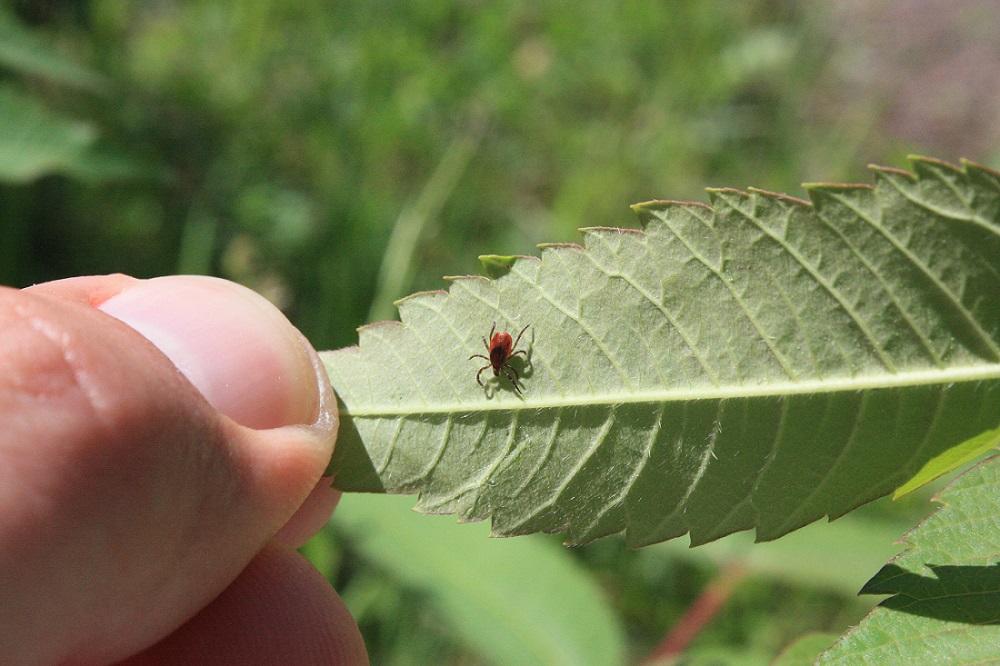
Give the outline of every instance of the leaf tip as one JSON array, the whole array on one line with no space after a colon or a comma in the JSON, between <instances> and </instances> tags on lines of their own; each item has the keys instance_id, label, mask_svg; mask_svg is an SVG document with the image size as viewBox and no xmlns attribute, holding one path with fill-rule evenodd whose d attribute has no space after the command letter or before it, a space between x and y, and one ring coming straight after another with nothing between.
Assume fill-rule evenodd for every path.
<instances>
[{"instance_id":1,"label":"leaf tip","mask_svg":"<svg viewBox=\"0 0 1000 666\"><path fill-rule=\"evenodd\" d=\"M839 194L862 193L873 192L874 188L871 184L865 183L827 182L807 182L802 185L808 195L813 207L818 210L822 209L827 199L833 198Z\"/></svg>"},{"instance_id":2,"label":"leaf tip","mask_svg":"<svg viewBox=\"0 0 1000 666\"><path fill-rule=\"evenodd\" d=\"M487 282L491 281L487 277L480 275L466 274L468 275L446 275L441 278L449 282L472 281L480 281Z\"/></svg>"},{"instance_id":3,"label":"leaf tip","mask_svg":"<svg viewBox=\"0 0 1000 666\"><path fill-rule=\"evenodd\" d=\"M530 255L479 255L478 258L487 276L492 279L497 279L509 273L517 262L521 260L533 260L538 261L538 258Z\"/></svg>"},{"instance_id":4,"label":"leaf tip","mask_svg":"<svg viewBox=\"0 0 1000 666\"><path fill-rule=\"evenodd\" d=\"M903 177L912 182L916 182L916 176L912 173L904 169L874 164L870 164L866 167L873 172L877 177L882 176L896 176Z\"/></svg>"},{"instance_id":5,"label":"leaf tip","mask_svg":"<svg viewBox=\"0 0 1000 666\"><path fill-rule=\"evenodd\" d=\"M393 303L397 308L412 300L425 299L432 299L447 296L447 292L443 290L426 290L424 291L418 291L393 301Z\"/></svg>"},{"instance_id":6,"label":"leaf tip","mask_svg":"<svg viewBox=\"0 0 1000 666\"><path fill-rule=\"evenodd\" d=\"M747 197L748 193L745 191L737 188L729 187L706 187L705 192L709 194L709 196L713 198L723 195L731 195L741 197Z\"/></svg>"},{"instance_id":7,"label":"leaf tip","mask_svg":"<svg viewBox=\"0 0 1000 666\"><path fill-rule=\"evenodd\" d=\"M812 203L808 200L784 193L776 192L754 187L748 187L747 192L782 202L800 206L811 207Z\"/></svg>"},{"instance_id":8,"label":"leaf tip","mask_svg":"<svg viewBox=\"0 0 1000 666\"><path fill-rule=\"evenodd\" d=\"M541 251L555 250L565 250L584 251L584 247L576 243L566 242L559 242L555 243L541 243L536 245Z\"/></svg>"},{"instance_id":9,"label":"leaf tip","mask_svg":"<svg viewBox=\"0 0 1000 666\"><path fill-rule=\"evenodd\" d=\"M371 322L364 324L356 328L356 331L360 334L369 332L380 329L384 329L397 328L402 326L402 322L395 320L378 320L380 321Z\"/></svg>"},{"instance_id":10,"label":"leaf tip","mask_svg":"<svg viewBox=\"0 0 1000 666\"><path fill-rule=\"evenodd\" d=\"M358 347L364 345L366 339L372 336L377 337L383 333L392 334L404 329L402 322L395 320L380 320L382 321L371 322L356 328L359 339Z\"/></svg>"},{"instance_id":11,"label":"leaf tip","mask_svg":"<svg viewBox=\"0 0 1000 666\"><path fill-rule=\"evenodd\" d=\"M658 219L663 217L657 213L663 213L669 209L674 208L680 208L685 209L695 207L712 211L712 207L704 202L689 200L659 199L648 200L630 205L630 209L636 214L642 227L645 228L651 220Z\"/></svg>"},{"instance_id":12,"label":"leaf tip","mask_svg":"<svg viewBox=\"0 0 1000 666\"><path fill-rule=\"evenodd\" d=\"M393 302L399 311L400 319L406 324L413 308L437 309L437 306L430 305L431 302L447 298L448 292L441 290L427 290L412 293Z\"/></svg>"},{"instance_id":13,"label":"leaf tip","mask_svg":"<svg viewBox=\"0 0 1000 666\"><path fill-rule=\"evenodd\" d=\"M332 377L331 373L337 364L339 360L360 356L361 351L358 345L352 345L332 350L325 350L318 353L320 360L328 375Z\"/></svg>"},{"instance_id":14,"label":"leaf tip","mask_svg":"<svg viewBox=\"0 0 1000 666\"><path fill-rule=\"evenodd\" d=\"M643 236L642 230L633 228L621 227L595 226L590 227L582 227L577 230L584 234L601 235L628 235Z\"/></svg>"},{"instance_id":15,"label":"leaf tip","mask_svg":"<svg viewBox=\"0 0 1000 666\"><path fill-rule=\"evenodd\" d=\"M993 177L1000 179L1000 171L997 170L982 164L965 158L961 158L960 162L967 173L971 171L980 171Z\"/></svg>"},{"instance_id":16,"label":"leaf tip","mask_svg":"<svg viewBox=\"0 0 1000 666\"><path fill-rule=\"evenodd\" d=\"M909 154L906 159L911 162L917 170L923 167L930 167L943 168L958 173L962 173L962 168L956 165L941 159L918 154Z\"/></svg>"},{"instance_id":17,"label":"leaf tip","mask_svg":"<svg viewBox=\"0 0 1000 666\"><path fill-rule=\"evenodd\" d=\"M821 191L825 190L836 191L863 190L874 190L873 186L867 183L854 183L826 181L816 181L802 184L803 188L810 194L814 191Z\"/></svg>"}]
</instances>

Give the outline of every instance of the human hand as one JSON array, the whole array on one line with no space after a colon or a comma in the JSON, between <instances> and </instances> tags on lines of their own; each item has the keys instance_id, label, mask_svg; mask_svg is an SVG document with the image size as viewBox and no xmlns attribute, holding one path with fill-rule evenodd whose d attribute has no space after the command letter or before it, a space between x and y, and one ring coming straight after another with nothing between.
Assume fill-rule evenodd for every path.
<instances>
[{"instance_id":1,"label":"human hand","mask_svg":"<svg viewBox=\"0 0 1000 666\"><path fill-rule=\"evenodd\" d=\"M293 550L324 524L339 497L321 477L337 435L336 404L321 365L310 345L271 304L242 286L212 278L179 276L142 280L119 276L73 278L19 290L0 288L0 594L0 662L14 664L200 663L279 664L367 663L358 628L327 581Z\"/></svg>"}]
</instances>

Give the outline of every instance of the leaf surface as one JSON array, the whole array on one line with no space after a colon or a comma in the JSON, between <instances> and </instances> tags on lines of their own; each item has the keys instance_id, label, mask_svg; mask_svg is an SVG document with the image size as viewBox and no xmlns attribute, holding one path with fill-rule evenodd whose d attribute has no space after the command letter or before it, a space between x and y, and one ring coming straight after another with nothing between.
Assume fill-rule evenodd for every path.
<instances>
[{"instance_id":1,"label":"leaf surface","mask_svg":"<svg viewBox=\"0 0 1000 666\"><path fill-rule=\"evenodd\" d=\"M757 190L710 189L710 204L658 201L635 206L644 229L584 228L584 245L545 245L541 259L520 258L502 278L456 277L449 291L418 293L399 302L401 320L361 327L359 346L323 354L344 418L332 469L343 490L419 493L418 511L457 514L465 521L491 518L495 535L561 530L573 544L620 532L635 546L690 533L693 544L754 527L759 539L772 539L826 515L834 517L896 489L943 449L997 426L1000 413L1000 174L967 162L961 169L928 158L914 158L915 173L876 167L874 185L808 185L811 202ZM523 378L523 398L487 368L485 390L475 382L485 335L493 322L513 333L530 324L513 366Z\"/></svg>"},{"instance_id":2,"label":"leaf surface","mask_svg":"<svg viewBox=\"0 0 1000 666\"><path fill-rule=\"evenodd\" d=\"M870 664L979 664L1000 662L1000 500L1000 457L993 457L963 475L941 493L938 499L944 506L906 536L908 549L880 570L863 588L862 593L892 595L871 612L860 624L820 657L819 663Z\"/></svg>"}]
</instances>

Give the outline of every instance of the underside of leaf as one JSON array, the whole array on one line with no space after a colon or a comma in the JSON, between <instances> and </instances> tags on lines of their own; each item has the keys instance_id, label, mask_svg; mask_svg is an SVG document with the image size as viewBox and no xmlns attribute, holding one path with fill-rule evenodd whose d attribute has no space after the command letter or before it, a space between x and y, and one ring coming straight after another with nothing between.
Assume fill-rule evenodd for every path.
<instances>
[{"instance_id":1,"label":"underside of leaf","mask_svg":"<svg viewBox=\"0 0 1000 666\"><path fill-rule=\"evenodd\" d=\"M709 189L710 204L658 200L634 206L643 229L585 228L583 245L544 245L541 258L518 258L502 278L458 277L447 291L419 293L398 302L402 320L361 327L359 345L322 355L341 401L342 427L331 469L343 490L418 493L419 511L458 514L463 521L491 518L495 535L564 531L572 544L623 531L630 544L642 545L689 533L694 544L755 527L759 539L772 539L825 515L833 517L894 490L942 450L1000 424L1000 174L968 162L960 169L928 158L914 158L915 173L875 167L875 185L807 185L810 201L757 190ZM508 332L530 325L511 364L526 390L520 397L507 379L484 370L485 389L475 381L486 336L493 322Z\"/></svg>"}]
</instances>

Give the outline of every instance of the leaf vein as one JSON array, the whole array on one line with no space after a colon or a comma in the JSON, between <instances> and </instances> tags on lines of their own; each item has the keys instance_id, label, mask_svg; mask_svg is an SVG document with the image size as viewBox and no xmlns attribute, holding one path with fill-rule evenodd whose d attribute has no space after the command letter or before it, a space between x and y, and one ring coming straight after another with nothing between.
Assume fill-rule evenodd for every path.
<instances>
[{"instance_id":1,"label":"leaf vein","mask_svg":"<svg viewBox=\"0 0 1000 666\"><path fill-rule=\"evenodd\" d=\"M660 301L656 299L644 289L632 280L630 276L622 272L613 272L598 262L588 251L586 256L596 268L610 278L619 277L633 290L658 309L668 322L681 337L685 344L697 360L706 374L714 384L719 385L719 376L708 363L703 354L694 344L687 333Z\"/></svg>"},{"instance_id":2,"label":"leaf vein","mask_svg":"<svg viewBox=\"0 0 1000 666\"><path fill-rule=\"evenodd\" d=\"M377 472L381 477L389 467L392 458L395 453L398 440L406 418L400 415L396 420L396 426L390 439L385 458L382 462L376 469Z\"/></svg>"},{"instance_id":3,"label":"leaf vein","mask_svg":"<svg viewBox=\"0 0 1000 666\"><path fill-rule=\"evenodd\" d=\"M607 418L594 440L594 442L565 475L550 498L540 504L524 518L513 525L510 531L514 531L547 509L555 506L565 490L574 479L586 463L604 442L615 421L615 408L611 407Z\"/></svg>"},{"instance_id":4,"label":"leaf vein","mask_svg":"<svg viewBox=\"0 0 1000 666\"><path fill-rule=\"evenodd\" d=\"M1000 347L980 325L978 321L946 284L916 255L899 239L883 225L879 224L869 216L845 199L841 198L843 205L853 211L861 219L885 237L895 248L927 277L938 291L950 302L958 313L966 322L970 328L992 354L994 360L1000 360ZM894 187L902 193L898 185L893 183ZM917 201L913 200L915 204L920 205Z\"/></svg>"},{"instance_id":5,"label":"leaf vein","mask_svg":"<svg viewBox=\"0 0 1000 666\"><path fill-rule=\"evenodd\" d=\"M888 370L895 373L898 369L881 344L870 330L864 320L847 301L841 292L825 278L800 255L787 241L771 231L754 216L744 211L737 206L730 207L749 221L768 237L778 244L797 264L807 271L811 278L836 300L840 306L848 315L864 336L884 367Z\"/></svg>"},{"instance_id":6,"label":"leaf vein","mask_svg":"<svg viewBox=\"0 0 1000 666\"><path fill-rule=\"evenodd\" d=\"M590 534L599 524L604 515L614 507L625 501L639 477L649 462L654 444L662 430L662 419L666 409L666 403L662 403L658 409L656 418L641 455L635 467L623 484L621 491L607 502L596 514L595 518L582 533Z\"/></svg>"},{"instance_id":7,"label":"leaf vein","mask_svg":"<svg viewBox=\"0 0 1000 666\"><path fill-rule=\"evenodd\" d=\"M845 234L828 220L825 215L817 212L817 218L835 234L840 240L876 279L878 283L888 295L893 306L900 314L906 324L914 333L932 361L939 367L943 365L942 358L935 350L930 340L917 324L908 311L904 308L891 284L855 245L847 238Z\"/></svg>"},{"instance_id":8,"label":"leaf vein","mask_svg":"<svg viewBox=\"0 0 1000 666\"><path fill-rule=\"evenodd\" d=\"M772 342L745 302L739 295L734 288L731 281L726 279L722 272L711 265L709 261L698 252L674 227L669 221L665 220L666 226L679 241L683 244L690 254L710 272L728 291L736 304L751 324L760 340L765 344L772 356L778 363L789 379L796 380L798 375L788 360Z\"/></svg>"},{"instance_id":9,"label":"leaf vein","mask_svg":"<svg viewBox=\"0 0 1000 666\"><path fill-rule=\"evenodd\" d=\"M523 282L536 290L539 295L561 312L592 340L595 346L615 369L626 387L633 388L632 383L628 375L618 363L602 341L579 318L554 300L548 295L541 285L516 272L512 272L508 275L516 275Z\"/></svg>"}]
</instances>

